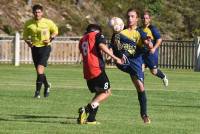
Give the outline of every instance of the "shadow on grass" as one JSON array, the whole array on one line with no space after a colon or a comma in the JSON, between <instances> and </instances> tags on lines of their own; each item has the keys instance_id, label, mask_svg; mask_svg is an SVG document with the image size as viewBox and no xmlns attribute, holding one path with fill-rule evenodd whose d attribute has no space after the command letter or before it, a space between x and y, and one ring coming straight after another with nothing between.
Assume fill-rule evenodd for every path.
<instances>
[{"instance_id":1,"label":"shadow on grass","mask_svg":"<svg viewBox=\"0 0 200 134\"><path fill-rule=\"evenodd\" d=\"M164 104L162 105L151 105L154 106L167 107L174 107L187 108L198 108L199 110L200 106L194 105L182 105L168 104Z\"/></svg>"},{"instance_id":2,"label":"shadow on grass","mask_svg":"<svg viewBox=\"0 0 200 134\"><path fill-rule=\"evenodd\" d=\"M44 123L53 123L68 124L77 124L77 118L75 117L65 117L55 116L51 116L35 115L3 115L6 117L0 117L0 121L4 121L19 122L29 122ZM60 118L60 122L59 120Z\"/></svg>"}]
</instances>

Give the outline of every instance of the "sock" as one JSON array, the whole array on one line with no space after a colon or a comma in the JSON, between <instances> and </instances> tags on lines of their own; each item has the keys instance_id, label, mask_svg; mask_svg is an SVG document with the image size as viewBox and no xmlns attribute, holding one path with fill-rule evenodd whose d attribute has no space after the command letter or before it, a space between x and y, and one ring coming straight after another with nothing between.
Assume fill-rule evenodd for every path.
<instances>
[{"instance_id":1,"label":"sock","mask_svg":"<svg viewBox=\"0 0 200 134\"><path fill-rule=\"evenodd\" d=\"M43 78L44 76L43 84L44 82L44 87L47 88L48 88L49 84L48 86L48 82L45 74L42 75L44 75Z\"/></svg>"},{"instance_id":2,"label":"sock","mask_svg":"<svg viewBox=\"0 0 200 134\"><path fill-rule=\"evenodd\" d=\"M160 70L158 69L157 68L157 72L156 76L162 79L165 77L164 73Z\"/></svg>"},{"instance_id":3,"label":"sock","mask_svg":"<svg viewBox=\"0 0 200 134\"><path fill-rule=\"evenodd\" d=\"M97 108L99 105L99 103L97 102L92 102L91 105L93 109Z\"/></svg>"},{"instance_id":4,"label":"sock","mask_svg":"<svg viewBox=\"0 0 200 134\"><path fill-rule=\"evenodd\" d=\"M39 92L40 92L43 82L44 78L43 76L45 76L43 74L39 74L37 75L36 86L36 91Z\"/></svg>"},{"instance_id":5,"label":"sock","mask_svg":"<svg viewBox=\"0 0 200 134\"><path fill-rule=\"evenodd\" d=\"M87 121L92 122L97 120L95 119L98 109L98 105L97 107L93 109L91 105L92 104L88 104L87 106L89 113L89 117L88 115Z\"/></svg>"},{"instance_id":6,"label":"sock","mask_svg":"<svg viewBox=\"0 0 200 134\"><path fill-rule=\"evenodd\" d=\"M141 117L145 115L147 115L147 102L146 95L145 91L141 92L138 92L138 98L140 105L140 111Z\"/></svg>"}]
</instances>

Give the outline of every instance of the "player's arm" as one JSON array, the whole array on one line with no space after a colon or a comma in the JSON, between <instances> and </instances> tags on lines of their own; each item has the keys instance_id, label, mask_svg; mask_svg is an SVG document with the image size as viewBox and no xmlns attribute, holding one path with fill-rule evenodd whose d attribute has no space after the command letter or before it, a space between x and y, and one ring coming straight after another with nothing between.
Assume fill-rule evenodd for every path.
<instances>
[{"instance_id":1,"label":"player's arm","mask_svg":"<svg viewBox=\"0 0 200 134\"><path fill-rule=\"evenodd\" d=\"M137 29L140 35L140 39L141 38L144 45L150 50L152 47L153 49L153 44L151 40L147 35L147 33L146 33L140 28Z\"/></svg>"},{"instance_id":2,"label":"player's arm","mask_svg":"<svg viewBox=\"0 0 200 134\"><path fill-rule=\"evenodd\" d=\"M157 48L161 45L162 39L160 38L161 39L157 39L155 45L150 49L149 50L150 53L154 54Z\"/></svg>"},{"instance_id":3,"label":"player's arm","mask_svg":"<svg viewBox=\"0 0 200 134\"><path fill-rule=\"evenodd\" d=\"M112 52L113 51L110 51L106 45L107 44L101 43L100 42L99 47L104 53L105 53L112 57L117 64L123 64L122 60L115 56L114 55Z\"/></svg>"},{"instance_id":4,"label":"player's arm","mask_svg":"<svg viewBox=\"0 0 200 134\"><path fill-rule=\"evenodd\" d=\"M54 34L51 34L50 38L47 40L43 40L43 42L47 45L54 40L57 35L57 33L52 33Z\"/></svg>"},{"instance_id":5,"label":"player's arm","mask_svg":"<svg viewBox=\"0 0 200 134\"><path fill-rule=\"evenodd\" d=\"M96 43L98 46L101 51L102 49L102 51L110 56L111 56L111 59L112 57L117 64L122 64L122 60L115 56L112 51L110 51L106 44L106 40L104 36L100 33L99 32L96 36Z\"/></svg>"},{"instance_id":6,"label":"player's arm","mask_svg":"<svg viewBox=\"0 0 200 134\"><path fill-rule=\"evenodd\" d=\"M157 39L155 45L154 44L154 49L155 49L159 48L160 44L161 46L162 38L159 39Z\"/></svg>"},{"instance_id":7,"label":"player's arm","mask_svg":"<svg viewBox=\"0 0 200 134\"><path fill-rule=\"evenodd\" d=\"M24 40L28 45L29 47L33 47L33 42L32 44L31 40Z\"/></svg>"},{"instance_id":8,"label":"player's arm","mask_svg":"<svg viewBox=\"0 0 200 134\"><path fill-rule=\"evenodd\" d=\"M151 53L154 53L157 48L159 48L162 42L162 39L160 34L157 28L155 26L151 28L151 31L156 41L154 47L151 49L150 50Z\"/></svg>"},{"instance_id":9,"label":"player's arm","mask_svg":"<svg viewBox=\"0 0 200 134\"><path fill-rule=\"evenodd\" d=\"M33 46L32 42L29 38L30 35L29 30L27 27L28 27L28 23L26 22L23 29L23 37L24 41L28 44L29 47L32 47Z\"/></svg>"},{"instance_id":10,"label":"player's arm","mask_svg":"<svg viewBox=\"0 0 200 134\"><path fill-rule=\"evenodd\" d=\"M54 40L57 35L57 33L52 33L54 34L51 34L50 38L47 40L42 41L47 45Z\"/></svg>"},{"instance_id":11,"label":"player's arm","mask_svg":"<svg viewBox=\"0 0 200 134\"><path fill-rule=\"evenodd\" d=\"M58 28L54 22L50 20L49 20L48 24L50 29L50 36L48 40L44 40L43 42L47 45L55 39L55 38L58 34Z\"/></svg>"},{"instance_id":12,"label":"player's arm","mask_svg":"<svg viewBox=\"0 0 200 134\"><path fill-rule=\"evenodd\" d=\"M144 44L149 50L153 48L153 44L151 40L151 38L150 40L147 36L147 38L143 39Z\"/></svg>"},{"instance_id":13,"label":"player's arm","mask_svg":"<svg viewBox=\"0 0 200 134\"><path fill-rule=\"evenodd\" d=\"M50 41L52 41L58 34L58 28L54 22L52 21L51 20L50 31L51 35L50 36Z\"/></svg>"},{"instance_id":14,"label":"player's arm","mask_svg":"<svg viewBox=\"0 0 200 134\"><path fill-rule=\"evenodd\" d=\"M59 33L54 33L52 34L51 34L50 38L50 42L52 42L58 34Z\"/></svg>"}]
</instances>

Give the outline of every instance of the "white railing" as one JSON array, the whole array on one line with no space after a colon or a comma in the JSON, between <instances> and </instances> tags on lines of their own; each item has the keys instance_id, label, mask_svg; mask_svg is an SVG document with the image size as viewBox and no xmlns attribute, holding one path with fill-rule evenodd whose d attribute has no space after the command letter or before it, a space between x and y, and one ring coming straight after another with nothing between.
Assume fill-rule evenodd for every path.
<instances>
[{"instance_id":1,"label":"white railing","mask_svg":"<svg viewBox=\"0 0 200 134\"><path fill-rule=\"evenodd\" d=\"M0 63L12 63L17 66L21 63L24 64L32 64L32 61L31 50L25 42L16 34L16 36L7 37L1 38L0 43ZM66 64L79 63L81 62L81 58L78 47L78 44L80 37L65 37L67 38L62 37L55 38L57 39L53 41L51 45L52 49L48 62L50 64Z\"/></svg>"},{"instance_id":2,"label":"white railing","mask_svg":"<svg viewBox=\"0 0 200 134\"><path fill-rule=\"evenodd\" d=\"M200 37L196 37L194 41L182 41L164 40L161 45L159 51L159 67L166 68L174 68L193 69L196 71L200 71ZM17 66L20 64L32 64L32 61L31 50L25 42L21 39L20 38L16 32L16 36L10 36L0 37L0 63L12 63ZM50 57L48 61L49 64L72 64L79 63L81 62L81 58L78 47L78 44L80 37L57 37L52 43L52 51ZM104 55L105 61L109 64L113 65L112 59L111 62L107 59L108 55Z\"/></svg>"}]
</instances>

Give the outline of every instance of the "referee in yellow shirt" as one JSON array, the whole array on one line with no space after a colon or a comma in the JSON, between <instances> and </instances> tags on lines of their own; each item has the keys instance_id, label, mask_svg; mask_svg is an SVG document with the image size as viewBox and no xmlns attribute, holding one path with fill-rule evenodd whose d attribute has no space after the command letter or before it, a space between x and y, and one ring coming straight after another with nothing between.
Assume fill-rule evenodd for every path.
<instances>
[{"instance_id":1,"label":"referee in yellow shirt","mask_svg":"<svg viewBox=\"0 0 200 134\"><path fill-rule=\"evenodd\" d=\"M58 29L54 22L48 19L44 18L43 17L43 7L40 5L34 5L32 8L32 10L34 17L26 22L24 26L23 35L23 37L25 41L31 49L32 53L32 57L35 67L37 73L36 88L35 94L34 97L36 98L40 98L40 92L42 85L43 83L44 85L44 97L48 97L51 85L52 84L48 83L46 76L44 72L47 65L47 62L50 55L51 49L50 43L55 37L58 33Z\"/></svg>"}]
</instances>

